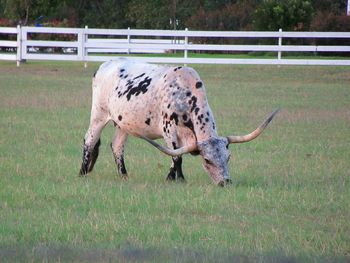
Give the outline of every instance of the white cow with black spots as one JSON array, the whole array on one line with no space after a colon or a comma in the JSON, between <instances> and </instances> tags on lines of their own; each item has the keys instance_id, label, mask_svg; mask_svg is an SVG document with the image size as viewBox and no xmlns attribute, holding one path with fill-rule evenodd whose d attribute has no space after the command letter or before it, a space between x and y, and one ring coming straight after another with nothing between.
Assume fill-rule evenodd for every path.
<instances>
[{"instance_id":1,"label":"white cow with black spots","mask_svg":"<svg viewBox=\"0 0 350 263\"><path fill-rule=\"evenodd\" d=\"M101 131L109 121L113 121L116 128L116 132L111 147L120 175L126 179L127 175L123 157L124 147L129 134L134 136L143 138L163 152L172 156L172 165L166 180L184 180L182 169L182 155L186 153L201 154L203 161L203 165L215 183L222 186L231 181L229 176L228 165L230 154L228 147L230 143L240 143L249 141L257 137L264 129L272 119L278 110L274 111L257 129L248 135L219 137L217 133L214 117L207 100L204 84L195 70L188 67L176 67L139 63L126 59L121 59L103 63L94 75L92 87L92 104L90 125L84 140L83 159L79 175L85 175L92 170L98 155ZM163 147L152 140L163 137L168 147Z\"/></svg>"}]
</instances>

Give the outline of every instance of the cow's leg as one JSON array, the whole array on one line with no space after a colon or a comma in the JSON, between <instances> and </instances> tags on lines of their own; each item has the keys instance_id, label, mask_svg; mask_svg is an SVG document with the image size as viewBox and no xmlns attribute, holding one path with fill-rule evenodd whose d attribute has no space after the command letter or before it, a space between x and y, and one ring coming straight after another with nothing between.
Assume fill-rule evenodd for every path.
<instances>
[{"instance_id":1,"label":"cow's leg","mask_svg":"<svg viewBox=\"0 0 350 263\"><path fill-rule=\"evenodd\" d=\"M180 156L178 157L172 157L172 164L170 168L170 170L166 179L170 181L174 181L177 180L181 181L185 181L185 179L182 170L182 157Z\"/></svg>"},{"instance_id":2,"label":"cow's leg","mask_svg":"<svg viewBox=\"0 0 350 263\"><path fill-rule=\"evenodd\" d=\"M169 181L174 181L176 180L181 181L185 181L185 179L182 170L182 157L180 156L176 157L172 157L172 163L168 174L166 179ZM178 149L177 144L178 144L177 140L173 138L171 141L171 143L167 138L166 140L168 145L172 145L170 146L174 149Z\"/></svg>"},{"instance_id":3,"label":"cow's leg","mask_svg":"<svg viewBox=\"0 0 350 263\"><path fill-rule=\"evenodd\" d=\"M84 139L83 152L82 162L80 172L79 174L82 176L86 175L87 173L91 172L97 159L99 152L100 141L100 137L102 130L105 126L107 122L107 120L103 121L101 119L97 118L92 118L90 124L88 131L87 131Z\"/></svg>"},{"instance_id":4,"label":"cow's leg","mask_svg":"<svg viewBox=\"0 0 350 263\"><path fill-rule=\"evenodd\" d=\"M88 172L91 172L94 166L99 154L99 148L101 143L101 139L98 139L98 140L93 149L91 153L91 159L90 163L88 167Z\"/></svg>"},{"instance_id":5,"label":"cow's leg","mask_svg":"<svg viewBox=\"0 0 350 263\"><path fill-rule=\"evenodd\" d=\"M128 135L128 134L121 130L117 129L112 143L111 144L112 151L117 165L118 170L118 174L124 179L127 179L127 173L124 161L124 146L126 142Z\"/></svg>"}]
</instances>

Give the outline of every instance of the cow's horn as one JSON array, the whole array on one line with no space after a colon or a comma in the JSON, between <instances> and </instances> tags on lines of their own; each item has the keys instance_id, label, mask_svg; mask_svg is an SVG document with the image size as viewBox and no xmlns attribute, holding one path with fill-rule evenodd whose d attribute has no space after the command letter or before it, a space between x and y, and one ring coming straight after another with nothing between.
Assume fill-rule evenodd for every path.
<instances>
[{"instance_id":1,"label":"cow's horn","mask_svg":"<svg viewBox=\"0 0 350 263\"><path fill-rule=\"evenodd\" d=\"M173 157L175 157L179 156L183 154L189 153L196 150L197 149L197 145L184 146L180 148L176 149L170 149L161 145L150 139L141 135L140 137L142 138L151 144L164 153Z\"/></svg>"},{"instance_id":2,"label":"cow's horn","mask_svg":"<svg viewBox=\"0 0 350 263\"><path fill-rule=\"evenodd\" d=\"M262 133L263 131L280 109L278 107L277 109L273 111L269 117L255 130L249 134L241 136L228 136L227 138L230 144L231 143L241 143L248 142L254 139Z\"/></svg>"}]
</instances>

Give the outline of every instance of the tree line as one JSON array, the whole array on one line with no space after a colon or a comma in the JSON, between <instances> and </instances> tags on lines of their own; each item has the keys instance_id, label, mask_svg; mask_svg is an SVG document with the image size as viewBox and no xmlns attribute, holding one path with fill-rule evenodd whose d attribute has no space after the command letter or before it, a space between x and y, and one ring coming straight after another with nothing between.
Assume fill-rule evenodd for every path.
<instances>
[{"instance_id":1,"label":"tree line","mask_svg":"<svg viewBox=\"0 0 350 263\"><path fill-rule=\"evenodd\" d=\"M87 25L91 28L125 28L164 29L181 29L188 28L192 30L269 30L274 31L280 28L284 30L309 31L350 31L350 17L346 16L346 8L347 0L199 0L195 1L185 0L55 0L0 0L0 26L28 25L45 26L80 27Z\"/></svg>"}]
</instances>

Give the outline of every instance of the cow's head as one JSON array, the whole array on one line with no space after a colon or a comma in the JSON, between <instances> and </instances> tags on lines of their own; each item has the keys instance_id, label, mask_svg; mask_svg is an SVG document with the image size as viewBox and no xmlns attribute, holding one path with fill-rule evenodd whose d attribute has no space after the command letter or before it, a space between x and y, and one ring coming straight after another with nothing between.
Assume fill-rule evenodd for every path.
<instances>
[{"instance_id":1,"label":"cow's head","mask_svg":"<svg viewBox=\"0 0 350 263\"><path fill-rule=\"evenodd\" d=\"M197 142L197 147L199 152L202 157L203 161L203 166L215 183L223 186L225 183L229 183L230 179L228 169L228 163L230 156L230 151L228 150L229 142L227 138L221 137L211 137L206 140L201 142Z\"/></svg>"},{"instance_id":2,"label":"cow's head","mask_svg":"<svg viewBox=\"0 0 350 263\"><path fill-rule=\"evenodd\" d=\"M279 110L280 109L276 109L257 129L250 133L246 135L240 136L236 136L218 137L216 136L210 137L206 140L198 142L198 141L191 145L184 146L175 150L164 147L153 141L145 137L141 136L143 138L160 150L165 153L169 155L174 157L179 156L186 153L197 152L202 156L203 162L203 166L215 183L221 186L231 182L228 171L228 162L230 158L230 153L228 149L229 144L234 143L242 143L250 141L254 139L261 134L266 127L270 122Z\"/></svg>"}]
</instances>

